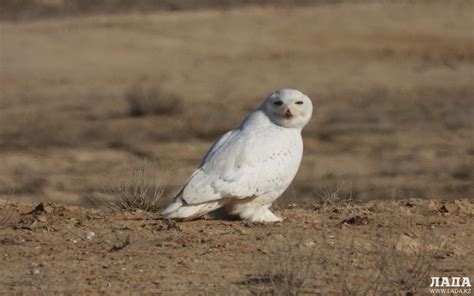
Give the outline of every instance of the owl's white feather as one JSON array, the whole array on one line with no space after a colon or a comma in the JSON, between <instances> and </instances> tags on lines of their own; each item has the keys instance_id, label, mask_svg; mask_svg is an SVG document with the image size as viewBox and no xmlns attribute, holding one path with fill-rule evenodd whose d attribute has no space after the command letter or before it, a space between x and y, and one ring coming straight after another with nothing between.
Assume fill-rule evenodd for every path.
<instances>
[{"instance_id":1,"label":"owl's white feather","mask_svg":"<svg viewBox=\"0 0 474 296\"><path fill-rule=\"evenodd\" d=\"M303 143L301 135L301 130L308 122L312 114L312 103L307 96L297 90L283 89L271 94L260 107L246 118L239 128L230 131L225 134L213 145L204 158L201 164L184 185L176 197L163 213L166 217L181 219L192 219L206 214L219 208L224 208L229 214L236 215L245 220L263 222L274 222L282 220L269 211L269 207L288 187L296 174L301 162L303 151Z\"/></svg>"}]
</instances>

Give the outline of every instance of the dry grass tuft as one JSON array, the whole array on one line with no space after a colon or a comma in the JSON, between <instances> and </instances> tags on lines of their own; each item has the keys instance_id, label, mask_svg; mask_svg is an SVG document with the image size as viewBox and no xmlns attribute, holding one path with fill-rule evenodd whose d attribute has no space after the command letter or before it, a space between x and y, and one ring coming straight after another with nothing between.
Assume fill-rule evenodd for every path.
<instances>
[{"instance_id":1,"label":"dry grass tuft","mask_svg":"<svg viewBox=\"0 0 474 296\"><path fill-rule=\"evenodd\" d=\"M126 98L129 108L129 113L131 116L138 117L148 115L171 115L183 112L182 111L182 99L173 94L166 93L159 88L155 87L138 86L136 85L129 89L126 94Z\"/></svg>"},{"instance_id":2,"label":"dry grass tuft","mask_svg":"<svg viewBox=\"0 0 474 296\"><path fill-rule=\"evenodd\" d=\"M347 192L345 189L346 185L344 181L340 182L334 187L319 188L317 194L317 198L321 206L336 205L343 203L354 202L358 201L357 197L352 194L352 189L349 183L349 189Z\"/></svg>"},{"instance_id":3,"label":"dry grass tuft","mask_svg":"<svg viewBox=\"0 0 474 296\"><path fill-rule=\"evenodd\" d=\"M434 257L437 249L433 245L433 240L426 236L419 238L419 244L410 252L400 249L401 240L385 248L381 248L377 252L379 258L375 266L379 273L378 277L381 282L377 285L383 288L385 293L398 293L402 292L405 295L414 295L421 292L420 290L429 286L429 278L430 273L433 269Z\"/></svg>"},{"instance_id":4,"label":"dry grass tuft","mask_svg":"<svg viewBox=\"0 0 474 296\"><path fill-rule=\"evenodd\" d=\"M113 210L124 210L129 211L140 210L152 212L158 212L160 208L160 201L164 191L164 174L158 171L155 164L149 165L147 161L143 160L133 165L130 175L117 178L110 178L102 192L88 197L93 204L106 207Z\"/></svg>"},{"instance_id":5,"label":"dry grass tuft","mask_svg":"<svg viewBox=\"0 0 474 296\"><path fill-rule=\"evenodd\" d=\"M297 247L288 244L286 249L283 253L287 260L279 261L277 265L277 269L271 278L271 291L277 295L300 295L309 284L311 280L312 274L311 269L314 258L313 257L314 253L312 249L309 254L306 254Z\"/></svg>"},{"instance_id":6,"label":"dry grass tuft","mask_svg":"<svg viewBox=\"0 0 474 296\"><path fill-rule=\"evenodd\" d=\"M376 239L372 241L373 248L369 260L366 260L365 273L360 275L360 266L353 266L351 262L355 258L358 262L356 254L360 254L362 251L352 244L351 249L351 256L345 265L348 266L345 271L342 278L343 283L341 292L346 295L393 295L397 294L406 295L416 295L422 293L429 285L430 274L433 274L436 254L443 252L442 248L436 244L433 234L426 232L418 236L410 237L405 234L399 236L390 229L384 229L385 234L381 233L376 235Z\"/></svg>"},{"instance_id":7,"label":"dry grass tuft","mask_svg":"<svg viewBox=\"0 0 474 296\"><path fill-rule=\"evenodd\" d=\"M357 197L353 196L350 186L348 191L345 190L345 182L340 182L334 187L319 188L316 194L316 197L318 201L314 208L320 210L321 214L321 220L320 222L321 226L326 226L327 220L331 218L332 212L337 211L337 207L343 204L353 203L358 201Z\"/></svg>"},{"instance_id":8,"label":"dry grass tuft","mask_svg":"<svg viewBox=\"0 0 474 296\"><path fill-rule=\"evenodd\" d=\"M315 244L311 241L306 242L303 239L295 242L285 240L283 244L279 244L274 255L269 258L268 264L260 275L249 277L244 283L248 285L251 292L254 294L289 295L299 295L304 294L306 289L311 286L314 274L316 256L315 251Z\"/></svg>"},{"instance_id":9,"label":"dry grass tuft","mask_svg":"<svg viewBox=\"0 0 474 296\"><path fill-rule=\"evenodd\" d=\"M15 215L16 211L14 207L7 201L2 201L2 203L0 205L0 228L2 228L8 226L12 220Z\"/></svg>"}]
</instances>

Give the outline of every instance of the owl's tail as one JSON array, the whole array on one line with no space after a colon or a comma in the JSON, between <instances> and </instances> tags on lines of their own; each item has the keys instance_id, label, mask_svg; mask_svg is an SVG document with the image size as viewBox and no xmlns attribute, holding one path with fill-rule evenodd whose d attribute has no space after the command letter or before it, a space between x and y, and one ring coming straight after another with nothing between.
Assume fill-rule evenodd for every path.
<instances>
[{"instance_id":1,"label":"owl's tail","mask_svg":"<svg viewBox=\"0 0 474 296\"><path fill-rule=\"evenodd\" d=\"M217 201L213 201L211 202L192 205L187 203L178 195L171 203L162 213L166 218L179 219L192 219L200 217L204 215L221 207L222 206L221 202Z\"/></svg>"}]
</instances>

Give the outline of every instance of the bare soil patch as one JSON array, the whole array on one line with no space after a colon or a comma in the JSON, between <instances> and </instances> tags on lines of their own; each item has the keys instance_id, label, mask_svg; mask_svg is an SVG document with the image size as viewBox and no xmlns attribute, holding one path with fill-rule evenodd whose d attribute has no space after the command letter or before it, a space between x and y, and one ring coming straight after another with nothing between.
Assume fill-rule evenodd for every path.
<instances>
[{"instance_id":1,"label":"bare soil patch","mask_svg":"<svg viewBox=\"0 0 474 296\"><path fill-rule=\"evenodd\" d=\"M473 227L474 203L470 200L455 200L451 201L411 199L409 200L376 201L360 204L348 202L333 204L317 204L303 208L280 209L276 212L286 218L282 224L255 224L239 221L209 220L205 219L181 223L161 219L159 215L141 211L127 212L114 212L48 203L37 206L33 204L1 204L0 213L13 212L13 217L3 222L0 232L0 255L0 294L99 294L112 295L133 293L239 295L268 292L285 294L298 292L313 294L372 294L427 293L431 276L473 276Z\"/></svg>"}]
</instances>

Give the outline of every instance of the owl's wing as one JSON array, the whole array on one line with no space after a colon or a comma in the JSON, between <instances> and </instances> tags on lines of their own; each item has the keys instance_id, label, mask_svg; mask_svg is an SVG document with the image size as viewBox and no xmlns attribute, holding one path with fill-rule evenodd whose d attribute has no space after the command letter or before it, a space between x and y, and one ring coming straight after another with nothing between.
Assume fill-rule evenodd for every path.
<instances>
[{"instance_id":1,"label":"owl's wing","mask_svg":"<svg viewBox=\"0 0 474 296\"><path fill-rule=\"evenodd\" d=\"M275 179L278 173L275 169L275 160L269 151L272 152L272 141L256 133L249 133L238 129L227 133L210 149L199 168L194 173L184 186L181 192L182 198L189 204L197 204L227 198L243 198L261 195L275 189Z\"/></svg>"},{"instance_id":2,"label":"owl's wing","mask_svg":"<svg viewBox=\"0 0 474 296\"><path fill-rule=\"evenodd\" d=\"M233 133L239 132L239 130L231 130L220 137L218 141L215 143L213 145L209 150L207 153L199 166L200 167L201 167L211 159L219 150L224 143L231 137Z\"/></svg>"}]
</instances>

